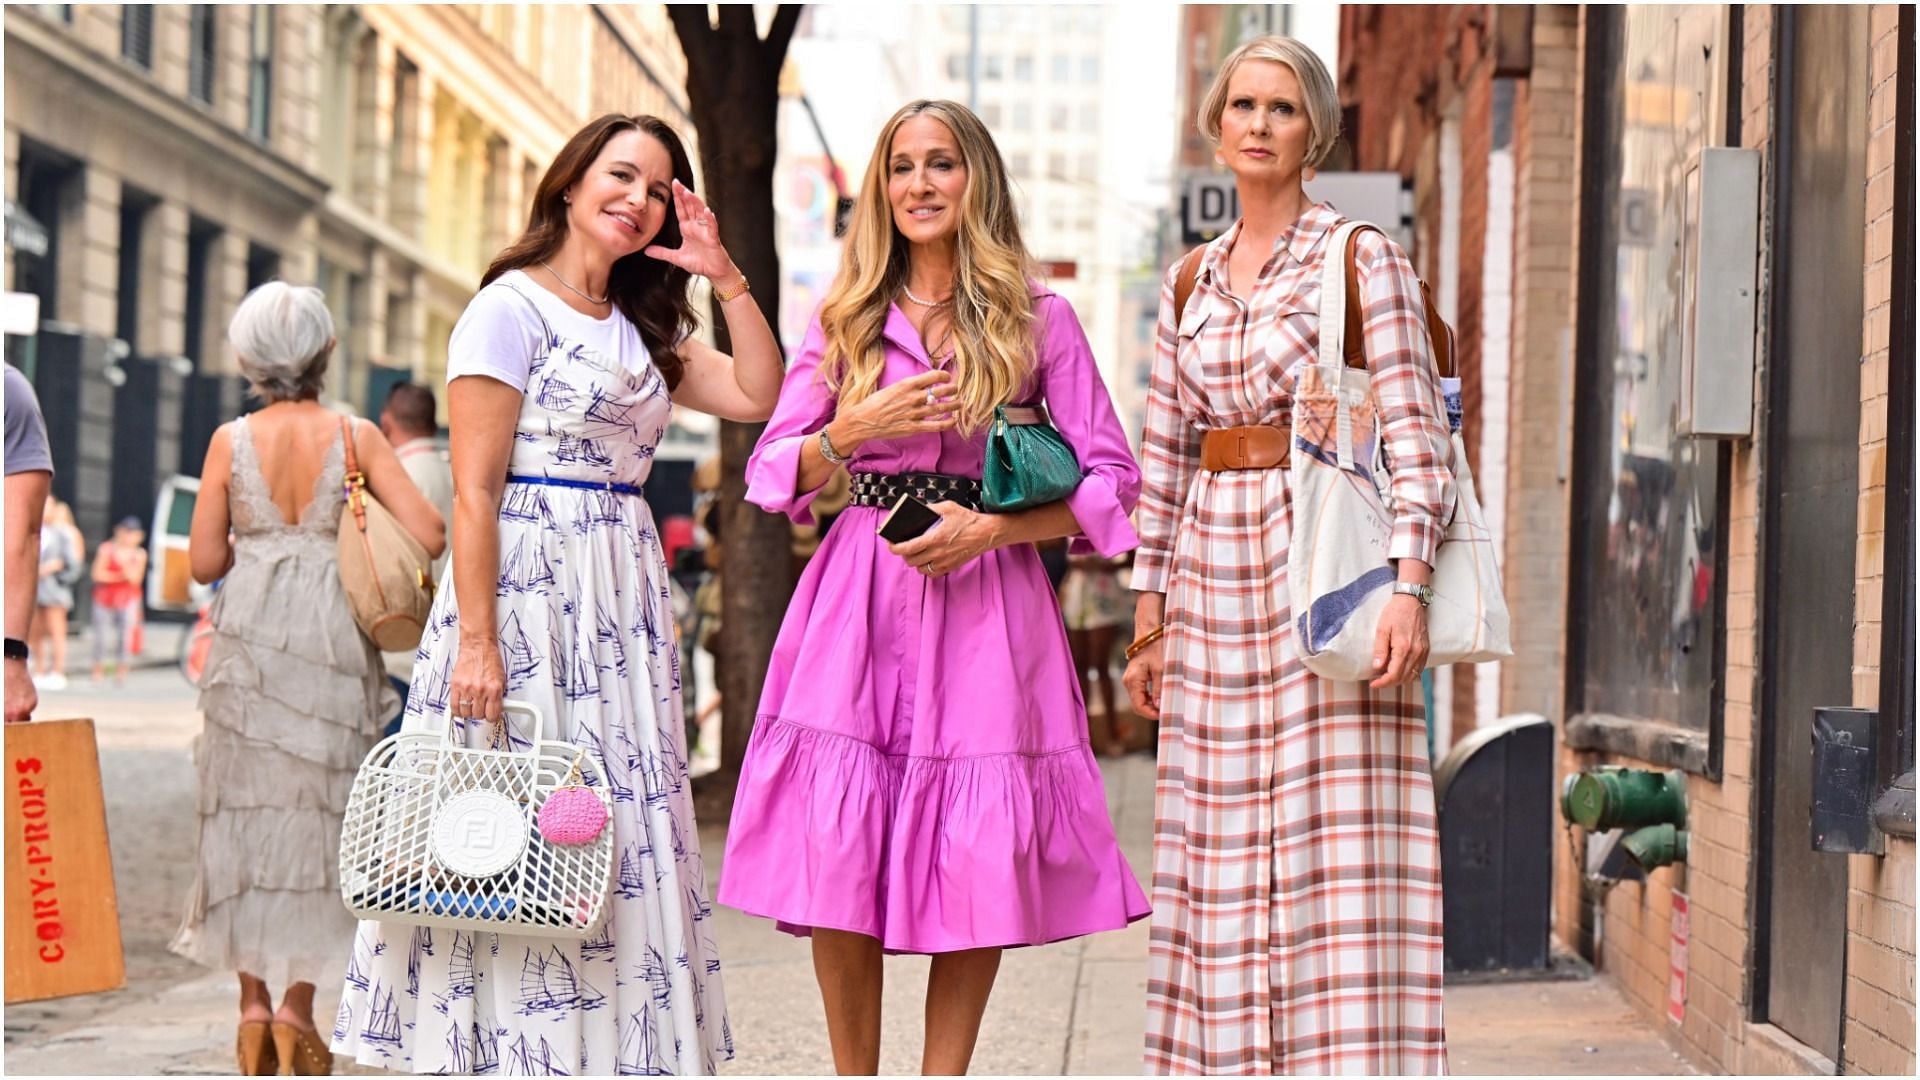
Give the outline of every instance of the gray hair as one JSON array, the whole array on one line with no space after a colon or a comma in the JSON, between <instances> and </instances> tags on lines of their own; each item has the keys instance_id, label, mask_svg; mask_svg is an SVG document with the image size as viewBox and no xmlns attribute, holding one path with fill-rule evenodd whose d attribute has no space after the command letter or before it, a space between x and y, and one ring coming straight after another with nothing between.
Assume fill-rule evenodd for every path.
<instances>
[{"instance_id":1,"label":"gray hair","mask_svg":"<svg viewBox=\"0 0 1920 1080\"><path fill-rule=\"evenodd\" d=\"M228 326L228 338L237 353L240 370L254 393L268 402L316 399L322 389L335 337L334 324L320 289L274 280L253 289L241 302Z\"/></svg>"},{"instance_id":2,"label":"gray hair","mask_svg":"<svg viewBox=\"0 0 1920 1080\"><path fill-rule=\"evenodd\" d=\"M1291 70L1299 82L1305 99L1303 104L1311 127L1312 139L1305 156L1304 165L1317 166L1324 162L1336 144L1340 131L1340 108L1336 86L1320 58L1307 46L1294 38L1278 35L1268 35L1246 42L1227 56L1202 101L1196 119L1197 129L1212 142L1218 143L1221 137L1221 118L1227 103L1229 81L1240 64L1247 60L1262 60L1282 64Z\"/></svg>"}]
</instances>

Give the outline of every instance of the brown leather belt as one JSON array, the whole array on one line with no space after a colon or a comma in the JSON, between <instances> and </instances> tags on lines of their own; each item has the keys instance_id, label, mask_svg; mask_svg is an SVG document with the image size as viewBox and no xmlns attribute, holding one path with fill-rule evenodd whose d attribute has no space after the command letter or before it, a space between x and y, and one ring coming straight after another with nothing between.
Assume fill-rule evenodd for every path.
<instances>
[{"instance_id":1,"label":"brown leather belt","mask_svg":"<svg viewBox=\"0 0 1920 1080\"><path fill-rule=\"evenodd\" d=\"M1291 434L1289 424L1244 426L1210 430L1203 433L1201 463L1204 469L1212 471L1261 469L1287 466L1290 462Z\"/></svg>"}]
</instances>

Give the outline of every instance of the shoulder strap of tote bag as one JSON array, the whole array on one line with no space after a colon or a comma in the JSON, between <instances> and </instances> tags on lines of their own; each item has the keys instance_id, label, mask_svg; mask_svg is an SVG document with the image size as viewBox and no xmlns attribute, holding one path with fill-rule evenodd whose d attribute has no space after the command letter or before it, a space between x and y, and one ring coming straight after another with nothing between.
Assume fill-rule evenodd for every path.
<instances>
[{"instance_id":1,"label":"shoulder strap of tote bag","mask_svg":"<svg viewBox=\"0 0 1920 1080\"><path fill-rule=\"evenodd\" d=\"M1359 230L1375 228L1365 222L1347 221L1336 227L1322 260L1319 349L1317 364L1322 370L1322 379L1328 387L1338 387L1341 383L1341 370L1346 366L1365 371L1364 334L1361 328L1362 305L1352 268L1354 239Z\"/></svg>"},{"instance_id":2,"label":"shoulder strap of tote bag","mask_svg":"<svg viewBox=\"0 0 1920 1080\"><path fill-rule=\"evenodd\" d=\"M1345 244L1346 301L1345 354L1347 366L1361 368L1366 366L1363 325L1364 303L1360 293L1357 269L1357 234L1363 230L1380 231L1377 227L1368 223L1359 223ZM1423 278L1419 283L1423 305L1423 312L1436 367L1441 377L1455 376L1452 332L1440 315L1427 284Z\"/></svg>"}]
</instances>

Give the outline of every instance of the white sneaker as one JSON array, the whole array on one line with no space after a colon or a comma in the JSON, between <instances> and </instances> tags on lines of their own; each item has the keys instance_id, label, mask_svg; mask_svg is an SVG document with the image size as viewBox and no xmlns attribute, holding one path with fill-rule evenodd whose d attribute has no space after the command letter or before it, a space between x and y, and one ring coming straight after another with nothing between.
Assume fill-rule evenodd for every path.
<instances>
[{"instance_id":1,"label":"white sneaker","mask_svg":"<svg viewBox=\"0 0 1920 1080\"><path fill-rule=\"evenodd\" d=\"M47 674L36 679L36 685L40 688L52 691L63 691L68 688L68 680L64 673L55 671Z\"/></svg>"}]
</instances>

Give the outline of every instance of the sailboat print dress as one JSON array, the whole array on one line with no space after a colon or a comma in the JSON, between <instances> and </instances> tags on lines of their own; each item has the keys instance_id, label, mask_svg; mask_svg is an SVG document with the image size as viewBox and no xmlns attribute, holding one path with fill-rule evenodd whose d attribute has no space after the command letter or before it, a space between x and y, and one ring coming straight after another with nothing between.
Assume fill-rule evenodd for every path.
<instances>
[{"instance_id":1,"label":"sailboat print dress","mask_svg":"<svg viewBox=\"0 0 1920 1080\"><path fill-rule=\"evenodd\" d=\"M585 941L517 937L365 921L358 924L331 1044L362 1064L418 1073L540 1075L701 1075L733 1054L691 801L666 566L650 508L638 494L534 483L508 483L501 508L496 614L510 701L529 702L558 722L562 736L599 754L608 770L618 868L608 917ZM668 389L633 325L618 313L598 320L575 311L515 270L483 289L468 306L449 343L449 378L484 374L525 390L508 468L512 475L639 486L646 478L671 410ZM448 714L448 687L457 651L459 611L449 565L419 651L403 729L437 732Z\"/></svg>"}]
</instances>

